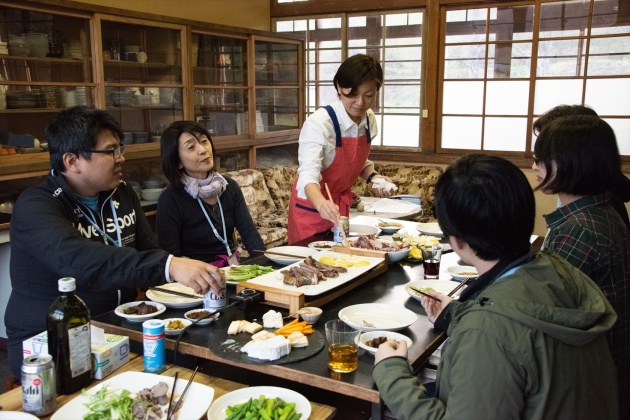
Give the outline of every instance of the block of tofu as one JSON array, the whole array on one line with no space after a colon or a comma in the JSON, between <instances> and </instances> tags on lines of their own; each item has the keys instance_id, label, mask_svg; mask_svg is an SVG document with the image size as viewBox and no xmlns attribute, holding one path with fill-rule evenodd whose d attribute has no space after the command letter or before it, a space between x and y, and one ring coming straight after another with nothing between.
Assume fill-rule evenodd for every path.
<instances>
[{"instance_id":1,"label":"block of tofu","mask_svg":"<svg viewBox=\"0 0 630 420\"><path fill-rule=\"evenodd\" d=\"M283 318L281 313L271 310L266 313L262 316L263 324L264 328L281 328L283 325Z\"/></svg>"}]
</instances>

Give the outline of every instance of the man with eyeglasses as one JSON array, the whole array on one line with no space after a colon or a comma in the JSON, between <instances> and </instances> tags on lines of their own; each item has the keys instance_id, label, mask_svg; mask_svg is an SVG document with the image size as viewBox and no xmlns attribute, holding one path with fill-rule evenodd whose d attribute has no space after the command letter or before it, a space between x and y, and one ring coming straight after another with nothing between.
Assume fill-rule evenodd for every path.
<instances>
[{"instance_id":1,"label":"man with eyeglasses","mask_svg":"<svg viewBox=\"0 0 630 420\"><path fill-rule=\"evenodd\" d=\"M11 249L10 270L12 289L5 315L8 338L8 354L12 373L19 378L23 358L22 341L46 330L46 315L50 305L58 295L57 280L63 277L75 277L77 284L76 294L86 302L93 316L115 309L119 304L135 300L137 288L147 288L175 281L190 287L197 293L207 293L210 289L219 294L225 281L214 266L197 260L175 257L158 248L157 241L133 189L122 180L124 157L123 133L117 121L105 111L83 107L74 107L59 113L47 128L46 137L49 146L51 170L41 184L22 193L15 204L10 227Z\"/></svg>"}]
</instances>

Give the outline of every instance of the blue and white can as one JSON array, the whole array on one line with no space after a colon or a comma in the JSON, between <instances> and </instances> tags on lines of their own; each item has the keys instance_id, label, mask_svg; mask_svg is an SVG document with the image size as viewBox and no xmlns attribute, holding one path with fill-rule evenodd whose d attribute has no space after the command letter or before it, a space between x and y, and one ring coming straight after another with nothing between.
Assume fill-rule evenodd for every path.
<instances>
[{"instance_id":1,"label":"blue and white can","mask_svg":"<svg viewBox=\"0 0 630 420\"><path fill-rule=\"evenodd\" d=\"M151 373L162 373L165 369L166 357L165 328L164 321L153 319L143 322L143 343L144 363L145 371Z\"/></svg>"},{"instance_id":2,"label":"blue and white can","mask_svg":"<svg viewBox=\"0 0 630 420\"><path fill-rule=\"evenodd\" d=\"M215 310L220 309L226 306L226 287L225 284L221 290L220 294L215 294L212 289L204 295L203 300L203 308L206 309Z\"/></svg>"}]
</instances>

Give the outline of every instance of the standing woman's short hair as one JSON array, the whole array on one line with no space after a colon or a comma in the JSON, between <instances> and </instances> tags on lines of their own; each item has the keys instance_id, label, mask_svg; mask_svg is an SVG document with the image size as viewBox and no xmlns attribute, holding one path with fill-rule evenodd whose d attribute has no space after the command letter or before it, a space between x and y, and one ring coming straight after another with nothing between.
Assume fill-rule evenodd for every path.
<instances>
[{"instance_id":1,"label":"standing woman's short hair","mask_svg":"<svg viewBox=\"0 0 630 420\"><path fill-rule=\"evenodd\" d=\"M209 132L203 125L193 121L176 121L166 128L162 134L160 142L161 146L162 169L164 174L172 185L183 188L184 184L182 178L184 174L184 170L180 168L181 160L179 154L179 137L184 133L189 133L198 139L202 136L206 136L209 140L212 148L213 160L216 155L216 150Z\"/></svg>"},{"instance_id":2,"label":"standing woman's short hair","mask_svg":"<svg viewBox=\"0 0 630 420\"><path fill-rule=\"evenodd\" d=\"M598 117L589 115L573 115L555 119L546 126L539 135L534 146L534 153L537 164L543 164L547 172L545 179L535 188L551 194L564 193L575 195L594 195L606 192L617 179L621 170L621 160L614 131L604 120Z\"/></svg>"},{"instance_id":3,"label":"standing woman's short hair","mask_svg":"<svg viewBox=\"0 0 630 420\"><path fill-rule=\"evenodd\" d=\"M532 189L523 171L507 160L499 157L479 154L469 154L458 159L447 168L436 184L436 213L440 226L446 237L454 236L466 242L480 259L492 260L523 255L530 249L530 238L533 231L535 218L535 201Z\"/></svg>"},{"instance_id":4,"label":"standing woman's short hair","mask_svg":"<svg viewBox=\"0 0 630 420\"><path fill-rule=\"evenodd\" d=\"M346 59L339 67L334 77L333 82L335 89L344 88L350 88L351 90L347 96L352 97L356 95L359 86L365 82L374 81L379 90L383 83L383 70L378 60L370 56L363 54L357 54Z\"/></svg>"}]
</instances>

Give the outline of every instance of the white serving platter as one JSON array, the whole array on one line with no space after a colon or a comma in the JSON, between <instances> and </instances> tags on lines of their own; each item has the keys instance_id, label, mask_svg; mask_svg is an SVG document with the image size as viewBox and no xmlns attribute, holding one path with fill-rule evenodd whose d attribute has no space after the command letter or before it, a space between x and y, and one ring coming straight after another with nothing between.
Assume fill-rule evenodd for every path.
<instances>
[{"instance_id":1,"label":"white serving platter","mask_svg":"<svg viewBox=\"0 0 630 420\"><path fill-rule=\"evenodd\" d=\"M316 285L309 285L298 287L283 283L283 277L282 270L286 270L294 266L298 266L304 260L300 260L282 269L248 280L248 283L263 285L285 290L302 292L307 296L316 296L331 290L348 282L371 270L385 260L382 258L361 256L356 258L370 262L369 265L358 267L350 267L346 273L340 273L339 277L333 278L328 278ZM313 258L319 259L324 256L347 257L347 254L325 251L323 252L317 251Z\"/></svg>"},{"instance_id":2,"label":"white serving platter","mask_svg":"<svg viewBox=\"0 0 630 420\"><path fill-rule=\"evenodd\" d=\"M106 381L95 386L87 392L93 394L104 386L108 386L109 390L120 389L125 389L135 394L145 388L151 388L159 382L166 382L169 387L169 395L172 390L174 378L141 372L124 372ZM177 415L179 419L199 419L205 415L214 397L214 389L210 387L193 381L188 390L181 408ZM51 420L81 420L89 411L85 405L89 400L89 396L79 395L64 405L52 415ZM182 379L178 379L175 388L175 396L181 394L189 381ZM163 407L164 419L168 404Z\"/></svg>"}]
</instances>

